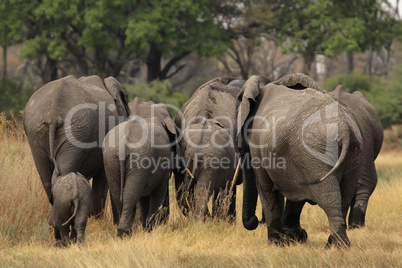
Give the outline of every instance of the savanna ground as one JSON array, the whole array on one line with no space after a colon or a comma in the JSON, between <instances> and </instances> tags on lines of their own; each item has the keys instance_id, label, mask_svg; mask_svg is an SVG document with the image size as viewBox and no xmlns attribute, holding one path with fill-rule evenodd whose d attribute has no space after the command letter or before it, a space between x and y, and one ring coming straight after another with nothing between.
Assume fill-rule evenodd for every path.
<instances>
[{"instance_id":1,"label":"savanna ground","mask_svg":"<svg viewBox=\"0 0 402 268\"><path fill-rule=\"evenodd\" d=\"M224 221L210 220L202 222L193 217L185 218L178 211L171 186L171 214L167 224L156 228L153 232L147 233L138 226L134 226L132 238L123 240L116 238L116 228L112 223L110 204L108 204L104 219L90 218L87 226L85 246L81 249L74 245L61 249L55 248L53 235L47 223L48 203L38 175L21 125L10 127L11 122L0 116L0 267L170 267L284 267L402 267L402 152L391 151L381 154L376 162L379 178L377 187L370 200L365 228L347 231L352 245L349 250L331 249L324 249L329 233L328 222L324 213L319 207L306 205L302 214L301 223L308 233L309 237L306 244L296 244L284 247L278 247L267 243L267 231L265 226L261 225L254 231L248 231L243 228L241 221L241 208L242 192L240 186L237 198L238 216L234 225Z\"/></svg>"}]
</instances>

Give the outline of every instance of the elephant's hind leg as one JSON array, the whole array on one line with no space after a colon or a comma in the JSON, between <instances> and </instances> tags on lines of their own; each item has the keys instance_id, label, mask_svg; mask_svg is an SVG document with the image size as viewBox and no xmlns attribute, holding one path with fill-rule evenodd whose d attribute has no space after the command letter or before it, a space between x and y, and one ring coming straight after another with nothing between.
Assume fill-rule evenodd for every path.
<instances>
[{"instance_id":1,"label":"elephant's hind leg","mask_svg":"<svg viewBox=\"0 0 402 268\"><path fill-rule=\"evenodd\" d=\"M282 228L285 235L292 241L296 241L302 243L307 242L307 233L300 225L300 215L303 207L306 201L294 202L286 199L286 204L284 212L282 218L282 222L283 226Z\"/></svg>"},{"instance_id":2,"label":"elephant's hind leg","mask_svg":"<svg viewBox=\"0 0 402 268\"><path fill-rule=\"evenodd\" d=\"M341 193L339 185L337 180L335 176L331 176L324 181L316 185L311 186L313 192L317 193L313 201L315 201L325 212L328 218L330 230L330 234L327 245L328 246L334 245L340 247L346 247L350 246L350 242L347 236L346 229L346 224L345 219L342 212L342 206Z\"/></svg>"},{"instance_id":3,"label":"elephant's hind leg","mask_svg":"<svg viewBox=\"0 0 402 268\"><path fill-rule=\"evenodd\" d=\"M365 226L365 219L369 198L374 190L376 186L377 182L377 175L374 163L372 163L369 168L366 168L362 173L361 177L359 178L357 187L355 195L352 201L351 208L348 221L349 225L349 228L360 228Z\"/></svg>"},{"instance_id":4,"label":"elephant's hind leg","mask_svg":"<svg viewBox=\"0 0 402 268\"><path fill-rule=\"evenodd\" d=\"M169 191L168 187L169 181L169 174L167 170L163 177L164 177L161 183L157 187L151 194L149 202L149 209L146 227L148 230L152 230L155 225L167 222L169 214Z\"/></svg>"},{"instance_id":5,"label":"elephant's hind leg","mask_svg":"<svg viewBox=\"0 0 402 268\"><path fill-rule=\"evenodd\" d=\"M92 215L98 218L102 216L106 201L108 190L108 185L106 175L102 168L102 171L97 174L93 179L92 186L92 196L91 200L92 206Z\"/></svg>"}]
</instances>

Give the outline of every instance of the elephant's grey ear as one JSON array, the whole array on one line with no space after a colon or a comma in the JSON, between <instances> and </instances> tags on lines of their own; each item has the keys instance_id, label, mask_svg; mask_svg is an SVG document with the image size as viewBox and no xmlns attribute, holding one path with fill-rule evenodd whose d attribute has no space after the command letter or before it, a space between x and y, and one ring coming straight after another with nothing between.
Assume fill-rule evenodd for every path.
<instances>
[{"instance_id":1,"label":"elephant's grey ear","mask_svg":"<svg viewBox=\"0 0 402 268\"><path fill-rule=\"evenodd\" d=\"M237 136L238 136L245 122L249 115L251 108L250 100L256 101L256 97L260 94L260 84L265 85L269 80L262 76L256 76L254 75L248 79L239 93L237 99L239 104L237 110Z\"/></svg>"},{"instance_id":2,"label":"elephant's grey ear","mask_svg":"<svg viewBox=\"0 0 402 268\"><path fill-rule=\"evenodd\" d=\"M163 117L163 122L165 127L169 133L168 133L170 137L170 141L175 144L171 147L175 150L176 157L182 157L183 152L184 154L184 149L185 145L184 140L182 136L180 128L176 125L166 107L167 106L164 106L159 109L158 110Z\"/></svg>"},{"instance_id":3,"label":"elephant's grey ear","mask_svg":"<svg viewBox=\"0 0 402 268\"><path fill-rule=\"evenodd\" d=\"M165 117L164 119L164 123L166 127L169 132L175 135L177 135L177 128L172 118L171 117L169 118L170 117Z\"/></svg>"},{"instance_id":4,"label":"elephant's grey ear","mask_svg":"<svg viewBox=\"0 0 402 268\"><path fill-rule=\"evenodd\" d=\"M110 95L112 96L115 102L119 115L123 115L128 116L130 112L129 113L128 102L128 94L126 89L113 77L109 77L104 80L104 82L105 86Z\"/></svg>"}]
</instances>

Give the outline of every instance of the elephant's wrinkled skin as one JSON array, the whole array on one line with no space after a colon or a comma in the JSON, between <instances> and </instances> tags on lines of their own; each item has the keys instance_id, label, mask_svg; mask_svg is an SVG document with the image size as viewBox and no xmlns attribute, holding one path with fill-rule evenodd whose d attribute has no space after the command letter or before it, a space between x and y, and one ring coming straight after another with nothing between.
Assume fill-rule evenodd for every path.
<instances>
[{"instance_id":1,"label":"elephant's wrinkled skin","mask_svg":"<svg viewBox=\"0 0 402 268\"><path fill-rule=\"evenodd\" d=\"M185 158L188 170L193 174L194 180L187 173L187 180L182 173L175 174L176 196L182 212L186 215L190 210L194 210L196 214L205 216L210 214L207 205L209 199L213 194L213 216L217 215L220 204L225 201L216 198L228 196L223 191L231 186L232 181L236 166L236 153L233 142L236 128L236 96L245 82L226 77L213 79L201 86L183 106L175 121L176 125L183 130L183 137L186 143ZM235 195L236 187L234 187L228 210L229 217L234 218L236 213L235 208ZM227 214L221 209L220 213ZM242 183L240 178L237 183Z\"/></svg>"},{"instance_id":2,"label":"elephant's wrinkled skin","mask_svg":"<svg viewBox=\"0 0 402 268\"><path fill-rule=\"evenodd\" d=\"M380 151L383 140L383 129L377 113L373 106L366 100L362 93L356 91L351 94L345 91L345 90L342 86L338 86L336 89L328 94L340 103L339 104L350 116L350 120L354 121L361 132L363 141L361 154L359 158L359 165L361 165L361 173L359 177L356 191L354 195L348 220L349 228L363 227L365 224L365 217L369 198L376 186L377 182L377 174L374 162Z\"/></svg>"},{"instance_id":3,"label":"elephant's wrinkled skin","mask_svg":"<svg viewBox=\"0 0 402 268\"><path fill-rule=\"evenodd\" d=\"M91 188L89 182L80 174L72 172L54 179L52 189L52 198L53 204L49 222L54 228L56 247L61 245L66 246L70 242L70 238L73 242L76 238L79 245L83 245L85 238L85 231L90 210L91 202Z\"/></svg>"},{"instance_id":4,"label":"elephant's wrinkled skin","mask_svg":"<svg viewBox=\"0 0 402 268\"><path fill-rule=\"evenodd\" d=\"M131 235L131 224L134 217L137 203L141 204L142 221L144 228L151 229L154 224L165 221L169 214L169 196L168 185L170 172L176 168L176 157L180 154L182 145L178 140L180 136L180 131L175 125L165 105L151 102L143 102L138 98L129 104L131 112L129 119L112 129L106 136L104 142L103 154L108 182L112 198L116 205L118 212L118 236Z\"/></svg>"},{"instance_id":5,"label":"elephant's wrinkled skin","mask_svg":"<svg viewBox=\"0 0 402 268\"><path fill-rule=\"evenodd\" d=\"M329 220L330 234L328 245L332 244L348 246L350 243L346 233L346 214L356 191L357 182L360 172L359 158L362 148L362 134L353 120L348 120L348 113L330 96L319 91L312 79L300 74L294 74L292 84L286 85L279 81L267 84L267 80L262 77L253 76L246 82L238 96L240 103L238 110L238 148L241 154L247 161L243 162L244 199L243 204L243 224L248 230L256 229L258 222L255 213L257 193L260 197L263 211L266 216L268 232L268 240L281 243L290 239L305 240L307 235L300 225L298 217L305 201L318 204L325 212ZM284 195L290 205L284 210ZM297 215L296 219L291 217Z\"/></svg>"},{"instance_id":6,"label":"elephant's wrinkled skin","mask_svg":"<svg viewBox=\"0 0 402 268\"><path fill-rule=\"evenodd\" d=\"M335 99L342 108L344 112L348 115L348 121L353 122L357 126L361 133L363 142L361 146L361 151L358 162L360 166L361 173L358 178L358 184L351 203L348 221L349 228L359 228L365 226L365 217L369 198L377 185L377 176L374 162L380 151L383 140L383 129L377 113L375 109L365 98L362 93L356 91L351 94L347 92L341 85L327 94ZM301 210L304 204L303 202L295 204L287 201L286 205L284 218L288 219L287 225L297 225L300 217ZM276 83L292 86L296 85L296 81L292 81L297 75L284 77ZM319 91L322 91L316 86L314 87Z\"/></svg>"},{"instance_id":7,"label":"elephant's wrinkled skin","mask_svg":"<svg viewBox=\"0 0 402 268\"><path fill-rule=\"evenodd\" d=\"M129 110L126 91L118 81L112 77L107 78L103 81L97 76L84 77L77 79L73 76L69 76L53 81L43 86L32 95L25 108L23 118L25 130L36 167L49 200L51 203L51 184L52 178L72 172L79 172L87 178L93 178L92 189L92 214L100 215L104 206L108 188L103 163L101 144L106 133L118 123L128 117ZM58 170L55 169L54 163L56 163Z\"/></svg>"}]
</instances>

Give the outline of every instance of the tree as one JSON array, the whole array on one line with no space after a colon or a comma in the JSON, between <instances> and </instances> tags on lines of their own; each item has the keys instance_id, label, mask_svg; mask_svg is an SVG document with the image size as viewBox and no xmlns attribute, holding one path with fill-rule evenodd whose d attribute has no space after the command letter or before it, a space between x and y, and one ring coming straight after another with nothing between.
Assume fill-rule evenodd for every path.
<instances>
[{"instance_id":1,"label":"tree","mask_svg":"<svg viewBox=\"0 0 402 268\"><path fill-rule=\"evenodd\" d=\"M0 18L1 16L0 25L0 45L3 49L3 77L7 77L7 47L11 45L15 44L21 41L20 34L21 29L24 25L24 20L23 20L26 9L24 5L23 1L13 0L2 0L0 3Z\"/></svg>"},{"instance_id":2,"label":"tree","mask_svg":"<svg viewBox=\"0 0 402 268\"><path fill-rule=\"evenodd\" d=\"M127 61L137 58L143 59L148 69L148 81L169 78L181 70L184 66L178 66L179 61L192 52L196 52L204 56L212 56L219 55L226 49L229 38L223 25L218 23L213 10L220 4L210 0L197 1L193 0L132 1L128 0L113 1L103 0L73 0L69 1L59 0L36 0L36 5L30 15L31 20L28 27L33 34L29 36L24 48L23 56L29 59L38 59L45 55L46 62L56 65L59 70L62 65L73 67L77 73L82 74L95 73L102 76L118 76L122 68ZM166 64L162 65L162 59L166 60Z\"/></svg>"},{"instance_id":3,"label":"tree","mask_svg":"<svg viewBox=\"0 0 402 268\"><path fill-rule=\"evenodd\" d=\"M164 0L160 1L148 1L141 3L130 18L126 32L127 36L126 45L135 52L137 56L143 57L147 66L148 74L147 80L150 81L157 79L163 80L172 76L182 69L183 65L177 66L174 71L170 72L177 63L186 56L195 51L203 56L214 56L219 55L226 50L229 40L229 35L224 26L219 22L219 2L208 0L195 1L191 0ZM162 67L162 57L170 56L165 65Z\"/></svg>"},{"instance_id":4,"label":"tree","mask_svg":"<svg viewBox=\"0 0 402 268\"><path fill-rule=\"evenodd\" d=\"M354 52L360 52L370 49L377 50L382 47L390 47L390 43L394 38L397 22L383 7L389 2L385 0L355 0L351 1L347 0L338 1L320 0L286 0L276 7L276 19L270 28L281 41L282 47L285 52L300 54L304 57L305 63L305 73L309 73L316 54L322 54L326 56L333 56L345 51L351 55ZM350 71L354 63L350 61Z\"/></svg>"}]
</instances>

